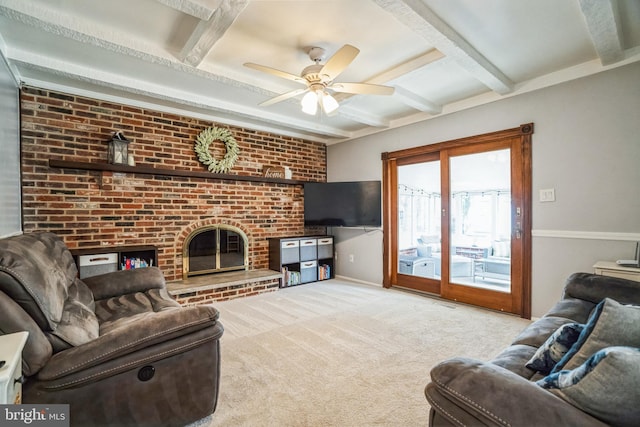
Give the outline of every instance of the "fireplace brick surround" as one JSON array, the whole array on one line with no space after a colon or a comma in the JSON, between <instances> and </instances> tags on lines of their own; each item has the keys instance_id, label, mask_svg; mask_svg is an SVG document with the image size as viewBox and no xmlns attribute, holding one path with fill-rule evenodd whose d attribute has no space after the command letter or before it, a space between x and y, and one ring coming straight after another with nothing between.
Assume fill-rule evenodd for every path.
<instances>
[{"instance_id":1,"label":"fireplace brick surround","mask_svg":"<svg viewBox=\"0 0 640 427\"><path fill-rule=\"evenodd\" d=\"M188 171L206 171L193 152L195 139L202 129L212 126L229 128L240 147L239 159L230 174L262 177L263 166L287 166L292 170L293 179L301 181L326 181L326 149L325 144L157 111L38 88L24 87L21 92L21 131L23 228L25 232L44 230L59 234L70 249L124 245L153 245L158 247L158 264L168 281L182 279L182 241L196 227L217 223L228 224L240 228L248 237L250 270L268 268L268 237L325 233L324 229L305 229L303 219L303 189L301 184L238 181L200 178L55 168L49 168L49 160L58 160L105 163L107 143L114 131L121 131L131 142L129 152L133 154L137 165ZM224 144L212 144L212 154L219 159L224 155Z\"/></svg>"}]
</instances>

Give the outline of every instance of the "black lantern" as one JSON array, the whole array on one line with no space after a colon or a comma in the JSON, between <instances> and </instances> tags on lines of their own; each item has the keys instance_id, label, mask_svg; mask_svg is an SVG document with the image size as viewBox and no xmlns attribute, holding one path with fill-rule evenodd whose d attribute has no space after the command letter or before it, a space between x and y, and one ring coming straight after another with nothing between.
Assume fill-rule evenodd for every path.
<instances>
[{"instance_id":1,"label":"black lantern","mask_svg":"<svg viewBox=\"0 0 640 427\"><path fill-rule=\"evenodd\" d=\"M128 145L130 141L123 136L121 132L115 132L112 138L108 144L108 163L115 164L121 164L125 165L128 164Z\"/></svg>"}]
</instances>

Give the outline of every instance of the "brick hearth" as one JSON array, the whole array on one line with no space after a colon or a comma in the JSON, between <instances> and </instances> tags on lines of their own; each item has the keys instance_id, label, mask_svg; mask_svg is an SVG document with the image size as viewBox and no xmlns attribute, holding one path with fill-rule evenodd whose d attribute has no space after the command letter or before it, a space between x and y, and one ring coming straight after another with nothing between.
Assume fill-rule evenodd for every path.
<instances>
[{"instance_id":1,"label":"brick hearth","mask_svg":"<svg viewBox=\"0 0 640 427\"><path fill-rule=\"evenodd\" d=\"M210 275L191 277L187 279L168 283L167 288L170 294L181 304L186 306L210 303L216 301L221 301L259 294L278 290L280 281L283 273L266 269L258 269L249 271L239 271Z\"/></svg>"},{"instance_id":2,"label":"brick hearth","mask_svg":"<svg viewBox=\"0 0 640 427\"><path fill-rule=\"evenodd\" d=\"M153 245L158 247L158 264L169 281L181 279L182 265L180 241L194 227L212 223L226 223L244 230L249 240L249 269L268 269L268 237L323 233L324 229L305 230L303 222L303 190L301 185L260 182L247 182L201 178L55 168L49 168L49 160L58 160L105 163L107 142L114 131L120 130L131 142L129 149L138 165L189 171L206 171L205 167L199 163L193 150L195 139L204 128L217 126L230 129L240 148L240 156L231 174L261 176L263 166L287 166L293 171L293 179L304 181L326 181L326 152L324 144L187 117L47 90L26 87L21 92L23 204L24 231L47 230L59 234L70 248L102 247L116 245ZM217 158L224 156L224 144L212 144L212 154Z\"/></svg>"}]
</instances>

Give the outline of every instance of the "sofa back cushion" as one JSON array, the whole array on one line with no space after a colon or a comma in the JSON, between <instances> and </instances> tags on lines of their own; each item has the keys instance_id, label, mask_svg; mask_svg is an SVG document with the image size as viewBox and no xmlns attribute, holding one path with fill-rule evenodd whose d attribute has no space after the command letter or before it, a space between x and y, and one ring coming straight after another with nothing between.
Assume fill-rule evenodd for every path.
<instances>
[{"instance_id":1,"label":"sofa back cushion","mask_svg":"<svg viewBox=\"0 0 640 427\"><path fill-rule=\"evenodd\" d=\"M98 324L94 312L93 295L85 284L77 278L77 268L71 254L61 239L53 233L37 232L7 238L0 240L0 289L24 310L46 334L54 345L54 351L67 347L80 344L98 336Z\"/></svg>"},{"instance_id":2,"label":"sofa back cushion","mask_svg":"<svg viewBox=\"0 0 640 427\"><path fill-rule=\"evenodd\" d=\"M98 337L100 326L97 318L95 314L95 304L92 293L84 282L77 278L68 289L69 296L65 302L62 318L55 330L47 334L47 336L53 347L54 353L71 347L80 345Z\"/></svg>"},{"instance_id":3,"label":"sofa back cushion","mask_svg":"<svg viewBox=\"0 0 640 427\"><path fill-rule=\"evenodd\" d=\"M627 304L640 305L640 287L636 281L625 279L588 273L573 273L567 280L565 285L563 298L574 298L592 302L594 305L599 303L606 298L610 298L622 304Z\"/></svg>"},{"instance_id":4,"label":"sofa back cushion","mask_svg":"<svg viewBox=\"0 0 640 427\"><path fill-rule=\"evenodd\" d=\"M2 290L22 307L37 323L44 331L54 330L61 319L64 305L68 295L68 287L73 281L77 274L77 269L70 253L60 238L51 233L29 233L0 240L0 286Z\"/></svg>"}]
</instances>

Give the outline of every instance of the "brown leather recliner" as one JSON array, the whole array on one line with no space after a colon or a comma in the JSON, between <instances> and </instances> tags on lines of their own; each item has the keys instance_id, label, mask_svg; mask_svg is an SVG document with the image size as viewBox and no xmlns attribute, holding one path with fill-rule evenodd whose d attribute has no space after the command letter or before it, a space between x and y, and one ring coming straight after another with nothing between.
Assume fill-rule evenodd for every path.
<instances>
[{"instance_id":1,"label":"brown leather recliner","mask_svg":"<svg viewBox=\"0 0 640 427\"><path fill-rule=\"evenodd\" d=\"M155 267L115 272L80 280L71 254L61 239L53 233L39 232L0 239L0 334L28 331L29 335L23 354L23 373L26 379L23 389L23 403L65 403L70 405L71 425L154 426L181 426L208 416L215 411L220 377L220 355L219 340L223 332L216 309L210 306L182 307L167 294L163 274Z\"/></svg>"}]
</instances>

